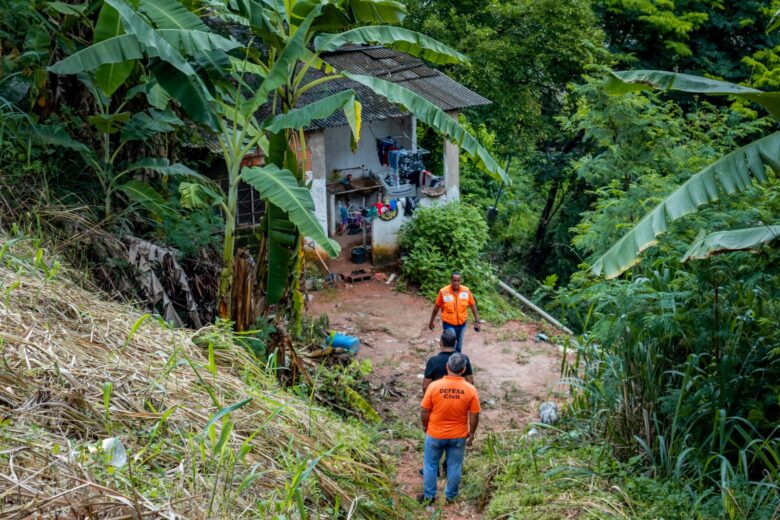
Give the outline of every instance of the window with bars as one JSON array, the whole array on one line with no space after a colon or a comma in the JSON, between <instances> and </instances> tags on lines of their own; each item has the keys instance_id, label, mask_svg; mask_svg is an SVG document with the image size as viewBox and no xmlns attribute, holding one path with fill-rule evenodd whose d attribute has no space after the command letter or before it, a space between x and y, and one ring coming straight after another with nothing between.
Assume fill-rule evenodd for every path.
<instances>
[{"instance_id":1,"label":"window with bars","mask_svg":"<svg viewBox=\"0 0 780 520\"><path fill-rule=\"evenodd\" d=\"M243 182L239 183L237 195L236 222L236 227L253 227L259 225L265 212L265 205L258 192L251 186ZM264 157L262 152L258 151L246 156L242 162L242 166L261 166L264 162ZM227 194L228 183L227 179L222 179L220 183Z\"/></svg>"}]
</instances>

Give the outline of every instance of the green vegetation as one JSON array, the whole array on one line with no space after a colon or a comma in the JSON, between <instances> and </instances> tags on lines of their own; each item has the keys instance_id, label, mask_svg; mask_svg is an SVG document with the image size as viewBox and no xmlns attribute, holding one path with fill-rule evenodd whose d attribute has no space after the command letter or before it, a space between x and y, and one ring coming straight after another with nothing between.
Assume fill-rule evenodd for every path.
<instances>
[{"instance_id":1,"label":"green vegetation","mask_svg":"<svg viewBox=\"0 0 780 520\"><path fill-rule=\"evenodd\" d=\"M132 0L7 1L0 13L0 336L4 362L0 371L0 474L18 479L18 493L4 495L0 516L28 517L46 509L83 517L92 498L106 495L104 516L167 514L167 507L190 517L364 517L391 518L418 513L396 496L377 442L376 414L368 397L371 366L346 362L307 370L294 350L322 339L322 325L303 321L304 235L332 254L339 248L318 225L305 178L305 127L342 110L356 146L362 124L360 94L380 96L416 115L421 144L443 135L462 146L460 203L421 209L401 233L404 283L431 298L456 269L475 293L485 318L498 321L518 316L495 289L495 279L506 280L576 330L575 338L552 337L567 349L561 373L571 392L562 423L531 437L486 436L465 483L467 500L491 518L776 518L780 500L780 275L778 270L780 41L777 1L531 0L335 0ZM344 45L386 45L420 57L494 102L451 119L429 101L390 81L336 70L322 62L321 54ZM235 219L241 182L254 186L268 208L255 236L239 237ZM305 93L348 79L358 86L304 106ZM99 292L144 307L134 312L94 297ZM263 166L246 166L257 150L267 159ZM170 322L202 330L170 330Z\"/></svg>"},{"instance_id":2,"label":"green vegetation","mask_svg":"<svg viewBox=\"0 0 780 520\"><path fill-rule=\"evenodd\" d=\"M264 359L239 346L245 342L222 323L199 331L171 330L166 324L114 303L109 303L71 281L76 273L61 265L32 241L21 236L5 239L0 256L0 287L4 320L0 325L0 345L5 347L1 405L15 409L0 422L0 469L20 492L7 494L0 505L3 518L64 514L82 508L95 517L159 515L162 510L203 518L285 518L340 517L349 510L363 518L402 518L415 509L408 500L396 498L372 432L358 423L348 424L329 411L278 387ZM25 326L25 338L17 334Z\"/></svg>"},{"instance_id":3,"label":"green vegetation","mask_svg":"<svg viewBox=\"0 0 780 520\"><path fill-rule=\"evenodd\" d=\"M488 237L488 230L485 220L474 206L457 203L450 203L440 207L420 208L416 213L414 219L403 226L399 239L399 245L403 252L403 273L406 278L418 286L421 292L433 300L440 288L447 285L453 272L464 274L464 282L473 292L478 301L481 316L492 321L502 322L507 319L522 316L497 292L495 275L491 266L483 259Z\"/></svg>"}]
</instances>

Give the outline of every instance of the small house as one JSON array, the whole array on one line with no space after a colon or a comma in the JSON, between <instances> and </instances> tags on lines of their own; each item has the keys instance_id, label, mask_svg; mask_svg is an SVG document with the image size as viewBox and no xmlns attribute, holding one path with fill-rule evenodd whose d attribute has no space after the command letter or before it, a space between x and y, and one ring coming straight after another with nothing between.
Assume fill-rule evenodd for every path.
<instances>
[{"instance_id":1,"label":"small house","mask_svg":"<svg viewBox=\"0 0 780 520\"><path fill-rule=\"evenodd\" d=\"M306 166L317 217L329 236L341 243L343 249L362 241L375 264L386 264L396 259L398 253L397 238L401 225L410 219L416 207L441 204L459 199L459 146L442 138L439 149L423 149L417 145L417 119L398 106L375 94L368 88L346 79L328 82L305 93L300 101L302 106L345 89L353 89L362 105L362 122L360 140L354 154L351 149L351 131L342 110L325 119L315 121L306 130L307 155ZM402 52L378 46L347 46L322 56L323 60L339 70L373 76L402 85L429 100L453 118L457 118L460 110L486 105L489 101L418 59ZM442 154L440 175L432 174L426 166L435 154ZM247 211L257 212L258 207L252 199L251 189L241 196L246 200ZM239 207L238 221L256 222L256 216L243 215ZM310 70L313 79L322 74L320 70Z\"/></svg>"}]
</instances>

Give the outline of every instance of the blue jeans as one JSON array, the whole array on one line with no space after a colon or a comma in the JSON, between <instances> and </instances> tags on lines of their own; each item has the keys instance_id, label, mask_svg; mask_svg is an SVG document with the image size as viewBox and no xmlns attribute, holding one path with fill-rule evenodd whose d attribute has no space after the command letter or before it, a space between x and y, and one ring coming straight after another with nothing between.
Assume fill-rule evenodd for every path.
<instances>
[{"instance_id":1,"label":"blue jeans","mask_svg":"<svg viewBox=\"0 0 780 520\"><path fill-rule=\"evenodd\" d=\"M424 449L424 464L423 468L424 486L424 495L426 499L435 499L437 490L437 471L442 455L446 452L446 473L447 481L445 494L448 500L454 500L457 496L460 483L465 450L466 438L442 439L437 439L426 434Z\"/></svg>"},{"instance_id":2,"label":"blue jeans","mask_svg":"<svg viewBox=\"0 0 780 520\"><path fill-rule=\"evenodd\" d=\"M443 326L443 330L452 329L455 331L457 337L457 341L455 349L455 352L461 353L464 333L467 323L464 323L460 325L453 325L442 321Z\"/></svg>"}]
</instances>

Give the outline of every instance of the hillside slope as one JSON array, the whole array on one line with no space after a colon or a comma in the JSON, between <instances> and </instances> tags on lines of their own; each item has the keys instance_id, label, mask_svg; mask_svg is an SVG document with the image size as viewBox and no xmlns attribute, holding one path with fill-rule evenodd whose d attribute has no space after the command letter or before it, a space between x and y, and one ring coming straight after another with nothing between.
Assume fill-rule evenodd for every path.
<instances>
[{"instance_id":1,"label":"hillside slope","mask_svg":"<svg viewBox=\"0 0 780 520\"><path fill-rule=\"evenodd\" d=\"M398 518L403 514L379 456L366 432L280 389L248 352L233 345L230 334L215 327L197 332L169 329L72 282L77 277L65 268L58 268L21 242L0 251L0 405L0 517L5 519L38 518L256 518L354 515L361 518Z\"/></svg>"}]
</instances>

